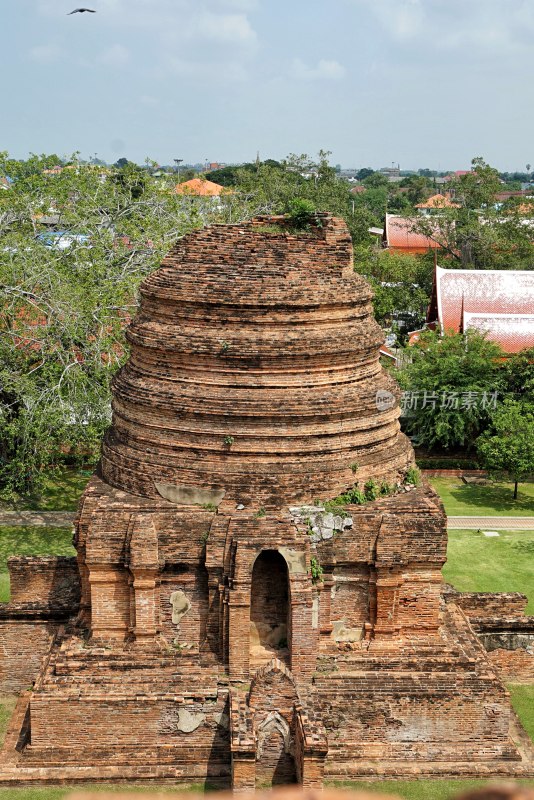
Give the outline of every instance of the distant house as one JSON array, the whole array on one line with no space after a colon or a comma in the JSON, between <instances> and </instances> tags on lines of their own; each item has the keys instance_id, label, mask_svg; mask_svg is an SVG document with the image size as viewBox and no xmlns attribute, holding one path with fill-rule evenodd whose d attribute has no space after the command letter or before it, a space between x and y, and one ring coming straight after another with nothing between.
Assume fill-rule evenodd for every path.
<instances>
[{"instance_id":1,"label":"distant house","mask_svg":"<svg viewBox=\"0 0 534 800\"><path fill-rule=\"evenodd\" d=\"M11 188L12 181L13 180L5 176L0 176L0 189L4 189L6 190L10 188Z\"/></svg>"},{"instance_id":2,"label":"distant house","mask_svg":"<svg viewBox=\"0 0 534 800\"><path fill-rule=\"evenodd\" d=\"M423 215L428 215L436 213L443 209L450 208L458 208L459 204L453 202L448 194L441 194L439 193L432 196L425 201L416 205L419 213Z\"/></svg>"},{"instance_id":3,"label":"distant house","mask_svg":"<svg viewBox=\"0 0 534 800\"><path fill-rule=\"evenodd\" d=\"M396 367L398 364L398 356L385 344L383 344L380 349L380 360L383 365L389 363Z\"/></svg>"},{"instance_id":4,"label":"distant house","mask_svg":"<svg viewBox=\"0 0 534 800\"><path fill-rule=\"evenodd\" d=\"M382 236L382 244L384 248L394 251L410 254L423 254L431 250L438 250L440 246L438 242L424 235L413 230L414 220L396 215L386 214L385 224ZM436 222L436 231L438 232L438 226Z\"/></svg>"},{"instance_id":5,"label":"distant house","mask_svg":"<svg viewBox=\"0 0 534 800\"><path fill-rule=\"evenodd\" d=\"M194 178L190 180L176 185L174 190L176 194L180 194L185 195L201 197L219 197L221 194L230 192L227 188L223 186L208 180L198 178Z\"/></svg>"},{"instance_id":6,"label":"distant house","mask_svg":"<svg viewBox=\"0 0 534 800\"><path fill-rule=\"evenodd\" d=\"M443 333L463 333L472 328L486 333L488 339L497 343L505 353L512 354L534 346L534 272L525 270L468 270L444 269L436 266L432 296L427 315L427 325L438 329Z\"/></svg>"},{"instance_id":7,"label":"distant house","mask_svg":"<svg viewBox=\"0 0 534 800\"><path fill-rule=\"evenodd\" d=\"M468 175L473 174L473 170L457 170L445 176L445 181L449 181L455 178L459 178Z\"/></svg>"}]
</instances>

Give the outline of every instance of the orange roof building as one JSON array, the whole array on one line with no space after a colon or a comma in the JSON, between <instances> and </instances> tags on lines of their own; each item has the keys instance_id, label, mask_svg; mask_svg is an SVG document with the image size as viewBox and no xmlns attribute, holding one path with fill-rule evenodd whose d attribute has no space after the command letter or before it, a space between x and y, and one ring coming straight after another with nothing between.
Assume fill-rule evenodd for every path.
<instances>
[{"instance_id":1,"label":"orange roof building","mask_svg":"<svg viewBox=\"0 0 534 800\"><path fill-rule=\"evenodd\" d=\"M433 291L427 318L427 323L437 323L442 333L463 333L469 329L474 329L487 334L488 339L500 345L505 353L512 354L534 346L534 272L525 270L474 270L444 269L436 266Z\"/></svg>"},{"instance_id":2,"label":"orange roof building","mask_svg":"<svg viewBox=\"0 0 534 800\"><path fill-rule=\"evenodd\" d=\"M414 230L414 220L396 215L386 214L384 230L382 239L383 247L393 251L402 252L408 254L423 254L431 250L440 249L440 243Z\"/></svg>"},{"instance_id":3,"label":"orange roof building","mask_svg":"<svg viewBox=\"0 0 534 800\"><path fill-rule=\"evenodd\" d=\"M425 201L416 205L416 208L420 210L422 213L426 213L446 208L458 208L459 204L453 202L448 194L444 195L439 193L432 196Z\"/></svg>"},{"instance_id":4,"label":"orange roof building","mask_svg":"<svg viewBox=\"0 0 534 800\"><path fill-rule=\"evenodd\" d=\"M208 180L198 178L194 178L181 184L177 184L174 190L176 194L204 197L217 197L228 191L225 187Z\"/></svg>"}]
</instances>

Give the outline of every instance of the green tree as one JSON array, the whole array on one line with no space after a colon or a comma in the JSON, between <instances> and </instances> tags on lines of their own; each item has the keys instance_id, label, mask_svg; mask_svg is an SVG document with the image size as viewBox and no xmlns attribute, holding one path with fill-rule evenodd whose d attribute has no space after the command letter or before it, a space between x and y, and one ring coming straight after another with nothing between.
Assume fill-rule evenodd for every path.
<instances>
[{"instance_id":1,"label":"green tree","mask_svg":"<svg viewBox=\"0 0 534 800\"><path fill-rule=\"evenodd\" d=\"M514 483L514 491L513 498L517 500L518 490L518 484L534 475L534 405L522 403L510 400L506 400L495 412L492 417L490 430L484 432L477 440L476 444L478 453L489 472L499 475L508 475Z\"/></svg>"},{"instance_id":2,"label":"green tree","mask_svg":"<svg viewBox=\"0 0 534 800\"><path fill-rule=\"evenodd\" d=\"M76 164L54 176L43 175L43 159L38 160L39 169L20 168L5 153L2 158L16 178L9 191L0 192L0 442L0 492L28 491L42 480L44 470L68 460L96 460L102 434L110 419L110 378L127 355L124 328L135 310L137 286L143 277L155 269L178 236L209 223L242 220L248 212L235 196L215 207L210 199L184 197L162 187L145 169L129 164L119 170ZM82 238L72 238L64 249L42 233L41 216L59 215L61 229Z\"/></svg>"},{"instance_id":3,"label":"green tree","mask_svg":"<svg viewBox=\"0 0 534 800\"><path fill-rule=\"evenodd\" d=\"M376 319L382 324L388 324L395 313L412 317L411 324L415 329L424 323L432 286L433 267L420 257L384 250L367 252L365 261L356 267L370 281L375 294L373 304Z\"/></svg>"},{"instance_id":4,"label":"green tree","mask_svg":"<svg viewBox=\"0 0 534 800\"><path fill-rule=\"evenodd\" d=\"M398 379L405 392L405 415L402 421L404 430L419 444L427 447L448 449L457 447L472 448L477 437L489 425L490 411L497 393L502 391L502 380L499 375L499 359L503 357L500 348L475 331L441 337L430 330L422 335L419 346L410 348L411 363L398 373Z\"/></svg>"},{"instance_id":5,"label":"green tree","mask_svg":"<svg viewBox=\"0 0 534 800\"><path fill-rule=\"evenodd\" d=\"M472 171L451 180L448 187L455 203L453 207L441 209L438 214L427 217L414 214L412 224L413 230L427 236L438 243L447 258L462 268L491 269L534 269L534 244L530 227L526 224L521 202L513 201L504 204L497 202L496 196L502 188L499 173L480 158L475 158Z\"/></svg>"},{"instance_id":6,"label":"green tree","mask_svg":"<svg viewBox=\"0 0 534 800\"><path fill-rule=\"evenodd\" d=\"M504 390L507 395L519 402L527 402L534 405L534 347L523 350L509 357L503 361L500 367L503 383Z\"/></svg>"},{"instance_id":7,"label":"green tree","mask_svg":"<svg viewBox=\"0 0 534 800\"><path fill-rule=\"evenodd\" d=\"M406 196L409 203L413 206L421 202L428 197L431 187L430 183L424 176L418 175L412 175L405 179L400 183L401 188L406 189Z\"/></svg>"}]
</instances>

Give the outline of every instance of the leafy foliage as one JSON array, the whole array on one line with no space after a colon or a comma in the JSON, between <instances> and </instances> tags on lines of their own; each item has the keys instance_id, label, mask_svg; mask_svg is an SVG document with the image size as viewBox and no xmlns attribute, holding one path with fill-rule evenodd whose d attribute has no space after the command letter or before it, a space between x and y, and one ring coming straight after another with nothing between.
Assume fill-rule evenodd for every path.
<instances>
[{"instance_id":1,"label":"leafy foliage","mask_svg":"<svg viewBox=\"0 0 534 800\"><path fill-rule=\"evenodd\" d=\"M478 439L476 444L478 454L489 471L498 474L508 474L514 482L514 499L517 499L518 483L534 475L534 405L508 400L492 415L491 430L485 431Z\"/></svg>"},{"instance_id":2,"label":"leafy foliage","mask_svg":"<svg viewBox=\"0 0 534 800\"><path fill-rule=\"evenodd\" d=\"M435 217L413 216L413 229L436 241L450 260L463 268L490 269L534 269L534 246L530 226L525 224L525 218L532 215L532 211L524 210L529 201L513 199L502 203L497 201L496 196L502 189L499 173L480 158L474 158L472 164L472 171L452 179L448 187L456 205L450 208L440 209L438 226Z\"/></svg>"},{"instance_id":3,"label":"leafy foliage","mask_svg":"<svg viewBox=\"0 0 534 800\"><path fill-rule=\"evenodd\" d=\"M395 314L410 318L414 329L422 325L425 319L431 291L434 267L432 263L423 257L383 250L372 250L367 252L359 268L372 285L374 292L374 310L376 319L383 324L388 323Z\"/></svg>"},{"instance_id":4,"label":"leafy foliage","mask_svg":"<svg viewBox=\"0 0 534 800\"><path fill-rule=\"evenodd\" d=\"M312 557L310 560L310 570L313 584L321 581L323 573L323 569L316 558Z\"/></svg>"},{"instance_id":5,"label":"leafy foliage","mask_svg":"<svg viewBox=\"0 0 534 800\"><path fill-rule=\"evenodd\" d=\"M117 170L73 162L57 174L44 173L54 158L34 157L21 164L0 153L0 172L16 178L10 189L0 193L0 423L0 489L5 495L37 489L45 471L65 461L95 463L101 438L110 418L110 379L127 355L123 331L135 308L137 287L142 278L156 267L173 242L183 234L207 223L239 218L241 211L233 199L221 207L201 198L184 198L150 177L149 172L129 163ZM64 234L42 234L44 221L52 219Z\"/></svg>"},{"instance_id":6,"label":"leafy foliage","mask_svg":"<svg viewBox=\"0 0 534 800\"><path fill-rule=\"evenodd\" d=\"M504 388L504 383L499 373L498 360L502 355L500 348L475 331L442 337L430 330L422 335L419 347L411 349L412 363L398 374L398 380L409 396L402 428L420 444L430 448L438 446L446 449L454 447L471 447L475 439L487 426L490 418L489 409L492 403L493 393Z\"/></svg>"}]
</instances>

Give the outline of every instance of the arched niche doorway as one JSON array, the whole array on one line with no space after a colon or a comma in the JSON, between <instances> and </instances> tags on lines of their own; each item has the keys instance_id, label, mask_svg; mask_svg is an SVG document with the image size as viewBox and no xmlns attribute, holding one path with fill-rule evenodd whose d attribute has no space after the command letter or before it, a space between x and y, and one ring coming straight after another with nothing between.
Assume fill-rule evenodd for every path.
<instances>
[{"instance_id":1,"label":"arched niche doorway","mask_svg":"<svg viewBox=\"0 0 534 800\"><path fill-rule=\"evenodd\" d=\"M285 559L276 550L264 550L258 556L253 566L251 586L250 627L250 666L256 668L276 657L289 665L290 620L289 615L289 574Z\"/></svg>"}]
</instances>

